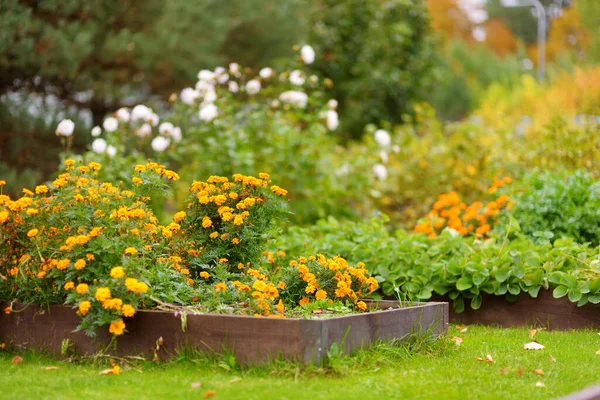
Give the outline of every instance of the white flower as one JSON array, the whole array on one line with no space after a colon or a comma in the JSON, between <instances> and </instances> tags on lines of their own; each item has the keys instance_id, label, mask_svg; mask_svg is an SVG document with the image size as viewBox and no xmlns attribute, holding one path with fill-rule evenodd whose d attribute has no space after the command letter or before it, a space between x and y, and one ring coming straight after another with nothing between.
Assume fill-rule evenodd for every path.
<instances>
[{"instance_id":1,"label":"white flower","mask_svg":"<svg viewBox=\"0 0 600 400\"><path fill-rule=\"evenodd\" d=\"M228 87L229 91L233 93L237 93L239 90L239 85L234 81L230 81L228 85Z\"/></svg>"},{"instance_id":2,"label":"white flower","mask_svg":"<svg viewBox=\"0 0 600 400\"><path fill-rule=\"evenodd\" d=\"M238 63L232 63L230 64L229 65L229 72L232 74L237 76L237 75L240 71L240 67Z\"/></svg>"},{"instance_id":3,"label":"white flower","mask_svg":"<svg viewBox=\"0 0 600 400\"><path fill-rule=\"evenodd\" d=\"M215 73L209 70L201 70L198 74L198 79L201 81L209 82L213 81L215 77Z\"/></svg>"},{"instance_id":4,"label":"white flower","mask_svg":"<svg viewBox=\"0 0 600 400\"><path fill-rule=\"evenodd\" d=\"M545 348L546 347L536 342L531 342L524 345L524 347L525 350L541 350Z\"/></svg>"},{"instance_id":5,"label":"white flower","mask_svg":"<svg viewBox=\"0 0 600 400\"><path fill-rule=\"evenodd\" d=\"M153 150L158 152L162 152L167 149L170 143L170 140L162 136L158 136L152 140L151 145L151 146Z\"/></svg>"},{"instance_id":6,"label":"white flower","mask_svg":"<svg viewBox=\"0 0 600 400\"><path fill-rule=\"evenodd\" d=\"M274 74L274 73L273 69L269 67L264 67L266 68L262 68L259 72L259 76L264 79L267 79L273 76Z\"/></svg>"},{"instance_id":7,"label":"white flower","mask_svg":"<svg viewBox=\"0 0 600 400\"><path fill-rule=\"evenodd\" d=\"M184 104L192 105L200 96L200 93L190 87L186 88L184 88L181 92L180 96L181 100Z\"/></svg>"},{"instance_id":8,"label":"white flower","mask_svg":"<svg viewBox=\"0 0 600 400\"><path fill-rule=\"evenodd\" d=\"M315 75L311 75L309 78L310 82L314 84L318 83L319 78Z\"/></svg>"},{"instance_id":9,"label":"white flower","mask_svg":"<svg viewBox=\"0 0 600 400\"><path fill-rule=\"evenodd\" d=\"M328 129L332 131L336 129L337 128L339 124L339 120L337 112L333 110L328 110L326 113L326 124Z\"/></svg>"},{"instance_id":10,"label":"white flower","mask_svg":"<svg viewBox=\"0 0 600 400\"><path fill-rule=\"evenodd\" d=\"M388 162L388 155L386 151L385 150L381 150L379 154L380 158L382 162L382 163L387 164Z\"/></svg>"},{"instance_id":11,"label":"white flower","mask_svg":"<svg viewBox=\"0 0 600 400\"><path fill-rule=\"evenodd\" d=\"M209 90L208 88L205 93L203 98L203 102L204 104L213 103L216 101L217 97L216 92L212 86Z\"/></svg>"},{"instance_id":12,"label":"white flower","mask_svg":"<svg viewBox=\"0 0 600 400\"><path fill-rule=\"evenodd\" d=\"M375 140L380 146L385 147L389 146L391 143L391 139L390 134L386 131L382 129L375 130L374 137Z\"/></svg>"},{"instance_id":13,"label":"white flower","mask_svg":"<svg viewBox=\"0 0 600 400\"><path fill-rule=\"evenodd\" d=\"M304 92L296 91L287 91L280 94L279 98L282 102L290 104L302 108L306 107L307 102L309 97Z\"/></svg>"},{"instance_id":14,"label":"white flower","mask_svg":"<svg viewBox=\"0 0 600 400\"><path fill-rule=\"evenodd\" d=\"M334 99L330 99L328 102L328 107L332 110L336 110L338 105L338 101Z\"/></svg>"},{"instance_id":15,"label":"white flower","mask_svg":"<svg viewBox=\"0 0 600 400\"><path fill-rule=\"evenodd\" d=\"M293 70L290 74L289 81L293 84L299 86L303 85L305 81L305 76L303 72L299 70Z\"/></svg>"},{"instance_id":16,"label":"white flower","mask_svg":"<svg viewBox=\"0 0 600 400\"><path fill-rule=\"evenodd\" d=\"M387 177L387 168L382 164L375 164L373 167L373 172L378 180L385 180Z\"/></svg>"},{"instance_id":17,"label":"white flower","mask_svg":"<svg viewBox=\"0 0 600 400\"><path fill-rule=\"evenodd\" d=\"M75 125L73 121L69 119L66 119L61 121L58 125L55 133L59 136L63 136L67 137L72 135L74 130Z\"/></svg>"},{"instance_id":18,"label":"white flower","mask_svg":"<svg viewBox=\"0 0 600 400\"><path fill-rule=\"evenodd\" d=\"M102 132L101 128L98 126L94 126L91 131L91 135L94 137L98 137Z\"/></svg>"},{"instance_id":19,"label":"white flower","mask_svg":"<svg viewBox=\"0 0 600 400\"><path fill-rule=\"evenodd\" d=\"M246 85L246 92L250 95L254 95L260 92L261 86L260 82L258 80L254 79L249 81Z\"/></svg>"},{"instance_id":20,"label":"white flower","mask_svg":"<svg viewBox=\"0 0 600 400\"><path fill-rule=\"evenodd\" d=\"M109 145L106 150L106 154L111 158L115 156L117 151L115 147L111 145Z\"/></svg>"},{"instance_id":21,"label":"white flower","mask_svg":"<svg viewBox=\"0 0 600 400\"><path fill-rule=\"evenodd\" d=\"M209 104L205 105L200 108L199 115L200 119L206 122L209 122L216 118L218 114L218 110L216 106L213 104Z\"/></svg>"},{"instance_id":22,"label":"white flower","mask_svg":"<svg viewBox=\"0 0 600 400\"><path fill-rule=\"evenodd\" d=\"M152 110L148 107L144 105L137 105L132 109L131 114L131 122L135 122L139 120L146 121L149 119L150 114L152 114Z\"/></svg>"},{"instance_id":23,"label":"white flower","mask_svg":"<svg viewBox=\"0 0 600 400\"><path fill-rule=\"evenodd\" d=\"M206 91L214 87L214 86L213 82L208 82L200 80L200 81L197 82L195 86L196 91L197 91L201 94Z\"/></svg>"},{"instance_id":24,"label":"white flower","mask_svg":"<svg viewBox=\"0 0 600 400\"><path fill-rule=\"evenodd\" d=\"M281 105L280 104L279 100L276 100L276 99L271 102L271 107L273 108L277 108Z\"/></svg>"},{"instance_id":25,"label":"white flower","mask_svg":"<svg viewBox=\"0 0 600 400\"><path fill-rule=\"evenodd\" d=\"M135 133L138 137L142 138L147 137L152 135L152 128L149 123L144 123Z\"/></svg>"},{"instance_id":26,"label":"white flower","mask_svg":"<svg viewBox=\"0 0 600 400\"><path fill-rule=\"evenodd\" d=\"M171 132L174 128L174 125L170 122L164 122L162 123L161 123L158 129L160 134L164 135L165 136L169 136Z\"/></svg>"},{"instance_id":27,"label":"white flower","mask_svg":"<svg viewBox=\"0 0 600 400\"><path fill-rule=\"evenodd\" d=\"M304 45L301 49L301 57L304 63L307 64L311 64L314 62L315 58L315 53L312 47L308 45Z\"/></svg>"},{"instance_id":28,"label":"white flower","mask_svg":"<svg viewBox=\"0 0 600 400\"><path fill-rule=\"evenodd\" d=\"M100 138L98 138L93 141L91 146L93 151L96 153L101 154L105 153L107 149L107 143L104 139Z\"/></svg>"},{"instance_id":29,"label":"white flower","mask_svg":"<svg viewBox=\"0 0 600 400\"><path fill-rule=\"evenodd\" d=\"M115 114L117 119L124 122L128 122L130 119L130 113L128 109L128 108L123 107L123 108L118 109Z\"/></svg>"},{"instance_id":30,"label":"white flower","mask_svg":"<svg viewBox=\"0 0 600 400\"><path fill-rule=\"evenodd\" d=\"M109 117L104 120L103 125L105 131L109 132L113 132L117 130L118 126L118 120L112 117Z\"/></svg>"},{"instance_id":31,"label":"white flower","mask_svg":"<svg viewBox=\"0 0 600 400\"><path fill-rule=\"evenodd\" d=\"M177 127L176 127L171 131L170 136L175 140L173 141L178 142L182 139L182 135L181 128Z\"/></svg>"},{"instance_id":32,"label":"white flower","mask_svg":"<svg viewBox=\"0 0 600 400\"><path fill-rule=\"evenodd\" d=\"M396 145L395 144L392 148L392 149L395 153L399 153L401 149L400 150L400 146Z\"/></svg>"},{"instance_id":33,"label":"white flower","mask_svg":"<svg viewBox=\"0 0 600 400\"><path fill-rule=\"evenodd\" d=\"M159 118L158 115L152 112L151 112L147 120L151 125L152 126L157 126L159 122Z\"/></svg>"},{"instance_id":34,"label":"white flower","mask_svg":"<svg viewBox=\"0 0 600 400\"><path fill-rule=\"evenodd\" d=\"M229 79L229 75L226 73L217 76L217 82L220 84L225 84Z\"/></svg>"},{"instance_id":35,"label":"white flower","mask_svg":"<svg viewBox=\"0 0 600 400\"><path fill-rule=\"evenodd\" d=\"M223 67L220 66L215 68L214 73L217 75L221 75L225 73L226 73L226 69Z\"/></svg>"}]
</instances>

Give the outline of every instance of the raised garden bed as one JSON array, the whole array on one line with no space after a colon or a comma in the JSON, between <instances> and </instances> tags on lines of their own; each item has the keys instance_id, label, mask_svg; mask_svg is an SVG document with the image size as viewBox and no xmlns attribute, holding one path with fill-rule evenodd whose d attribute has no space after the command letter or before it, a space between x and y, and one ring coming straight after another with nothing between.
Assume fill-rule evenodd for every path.
<instances>
[{"instance_id":1,"label":"raised garden bed","mask_svg":"<svg viewBox=\"0 0 600 400\"><path fill-rule=\"evenodd\" d=\"M232 352L241 364L259 363L278 357L310 363L319 363L334 343L341 344L346 352L375 341L401 339L412 333L430 333L439 335L446 331L448 324L448 304L441 302L419 303L401 306L397 301L368 302L372 312L320 319L279 319L210 314L187 315L184 332L181 318L169 312L147 310L137 312L134 318L127 320L128 333L119 337L116 349L107 351L115 355L140 355L152 358L157 348L157 341L161 338L162 344L156 353L161 360L174 356L179 348L187 347L207 352ZM99 332L97 338L92 339L81 332L72 332L81 321L72 308L58 305L48 307L30 306L9 315L0 314L0 342L4 342L13 347L20 346L60 354L65 339L70 339L74 350L81 354L91 354L105 350L112 336L106 332ZM16 309L22 308L19 304Z\"/></svg>"},{"instance_id":2,"label":"raised garden bed","mask_svg":"<svg viewBox=\"0 0 600 400\"><path fill-rule=\"evenodd\" d=\"M566 296L558 299L554 298L551 291L541 290L536 299L523 292L515 303L509 303L503 296L483 295L483 301L479 310L472 310L467 303L464 312L457 313L450 307L449 315L451 323L470 324L492 324L506 327L525 326L530 326L534 325L544 327L550 330L555 329L560 330L594 328L600 328L600 304L593 304L589 303L579 308L576 303L570 302ZM450 301L446 296L435 296L434 301Z\"/></svg>"}]
</instances>

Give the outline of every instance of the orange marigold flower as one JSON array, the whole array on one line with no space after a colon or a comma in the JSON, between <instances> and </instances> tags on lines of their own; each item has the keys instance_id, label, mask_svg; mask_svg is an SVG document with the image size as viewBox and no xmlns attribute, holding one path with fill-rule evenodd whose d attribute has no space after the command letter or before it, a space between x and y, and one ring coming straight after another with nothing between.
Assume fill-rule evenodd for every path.
<instances>
[{"instance_id":1,"label":"orange marigold flower","mask_svg":"<svg viewBox=\"0 0 600 400\"><path fill-rule=\"evenodd\" d=\"M30 230L29 230L27 234L27 236L31 238L35 237L38 233L39 232L38 229L34 228Z\"/></svg>"},{"instance_id":2,"label":"orange marigold flower","mask_svg":"<svg viewBox=\"0 0 600 400\"><path fill-rule=\"evenodd\" d=\"M286 196L288 193L288 191L275 185L270 187L271 191L277 195L282 196Z\"/></svg>"},{"instance_id":3,"label":"orange marigold flower","mask_svg":"<svg viewBox=\"0 0 600 400\"><path fill-rule=\"evenodd\" d=\"M299 301L299 305L302 306L303 306L310 303L310 300L306 297L303 298Z\"/></svg>"},{"instance_id":4,"label":"orange marigold flower","mask_svg":"<svg viewBox=\"0 0 600 400\"><path fill-rule=\"evenodd\" d=\"M74 264L75 269L80 270L84 269L86 265L86 261L82 259L78 259Z\"/></svg>"},{"instance_id":5,"label":"orange marigold flower","mask_svg":"<svg viewBox=\"0 0 600 400\"><path fill-rule=\"evenodd\" d=\"M86 258L88 261L92 261L96 259L95 258L94 254L90 253L88 253L86 254Z\"/></svg>"},{"instance_id":6,"label":"orange marigold flower","mask_svg":"<svg viewBox=\"0 0 600 400\"><path fill-rule=\"evenodd\" d=\"M76 292L81 295L83 295L87 293L88 291L88 284L82 283L80 284L78 284L76 288Z\"/></svg>"},{"instance_id":7,"label":"orange marigold flower","mask_svg":"<svg viewBox=\"0 0 600 400\"><path fill-rule=\"evenodd\" d=\"M111 297L111 293L109 288L101 287L96 290L95 295L96 300L102 302L110 298Z\"/></svg>"},{"instance_id":8,"label":"orange marigold flower","mask_svg":"<svg viewBox=\"0 0 600 400\"><path fill-rule=\"evenodd\" d=\"M285 307L281 299L280 299L277 305L276 304L276 309L279 313L283 313L285 311Z\"/></svg>"},{"instance_id":9,"label":"orange marigold flower","mask_svg":"<svg viewBox=\"0 0 600 400\"><path fill-rule=\"evenodd\" d=\"M123 277L125 274L123 267L119 266L115 266L117 267L113 267L110 272L110 276L113 278L118 278L116 279Z\"/></svg>"},{"instance_id":10,"label":"orange marigold flower","mask_svg":"<svg viewBox=\"0 0 600 400\"><path fill-rule=\"evenodd\" d=\"M104 301L102 305L104 309L108 309L107 310L111 309L118 310L121 308L122 304L122 300L118 298L113 298L115 299L108 299Z\"/></svg>"},{"instance_id":11,"label":"orange marigold flower","mask_svg":"<svg viewBox=\"0 0 600 400\"><path fill-rule=\"evenodd\" d=\"M356 303L356 305L360 310L365 311L367 310L367 306L365 302L361 301L360 301Z\"/></svg>"},{"instance_id":12,"label":"orange marigold flower","mask_svg":"<svg viewBox=\"0 0 600 400\"><path fill-rule=\"evenodd\" d=\"M213 224L211 220L208 216L204 216L202 222L202 227L204 228L208 228L212 226Z\"/></svg>"},{"instance_id":13,"label":"orange marigold flower","mask_svg":"<svg viewBox=\"0 0 600 400\"><path fill-rule=\"evenodd\" d=\"M222 283L218 283L215 285L215 289L218 291L226 291L227 289L227 288L226 284Z\"/></svg>"},{"instance_id":14,"label":"orange marigold flower","mask_svg":"<svg viewBox=\"0 0 600 400\"><path fill-rule=\"evenodd\" d=\"M216 232L213 232L208 236L212 239L217 238L219 236L218 232L214 231Z\"/></svg>"},{"instance_id":15,"label":"orange marigold flower","mask_svg":"<svg viewBox=\"0 0 600 400\"><path fill-rule=\"evenodd\" d=\"M199 275L200 277L205 279L209 278L210 274L207 272L205 271L201 271Z\"/></svg>"},{"instance_id":16,"label":"orange marigold flower","mask_svg":"<svg viewBox=\"0 0 600 400\"><path fill-rule=\"evenodd\" d=\"M79 305L78 308L81 315L84 316L87 314L91 307L91 305L90 301L84 300L86 301L82 301Z\"/></svg>"},{"instance_id":17,"label":"orange marigold flower","mask_svg":"<svg viewBox=\"0 0 600 400\"><path fill-rule=\"evenodd\" d=\"M135 313L135 309L132 305L126 304L122 306L121 311L124 317L133 317Z\"/></svg>"},{"instance_id":18,"label":"orange marigold flower","mask_svg":"<svg viewBox=\"0 0 600 400\"><path fill-rule=\"evenodd\" d=\"M186 217L186 213L185 211L181 211L174 214L173 221L177 222L181 222Z\"/></svg>"},{"instance_id":19,"label":"orange marigold flower","mask_svg":"<svg viewBox=\"0 0 600 400\"><path fill-rule=\"evenodd\" d=\"M5 314L9 315L10 313L11 315L11 308L8 306L7 305L4 309Z\"/></svg>"},{"instance_id":20,"label":"orange marigold flower","mask_svg":"<svg viewBox=\"0 0 600 400\"><path fill-rule=\"evenodd\" d=\"M315 295L316 299L318 300L322 300L327 298L327 295L326 291L322 290L318 290Z\"/></svg>"},{"instance_id":21,"label":"orange marigold flower","mask_svg":"<svg viewBox=\"0 0 600 400\"><path fill-rule=\"evenodd\" d=\"M8 211L1 211L0 214L0 223L3 223L7 221L9 216L9 215Z\"/></svg>"},{"instance_id":22,"label":"orange marigold flower","mask_svg":"<svg viewBox=\"0 0 600 400\"><path fill-rule=\"evenodd\" d=\"M233 243L231 244L239 244L240 240L237 238L233 238L231 242Z\"/></svg>"},{"instance_id":23,"label":"orange marigold flower","mask_svg":"<svg viewBox=\"0 0 600 400\"><path fill-rule=\"evenodd\" d=\"M134 255L138 253L137 249L133 247L127 247L124 252L125 255Z\"/></svg>"},{"instance_id":24,"label":"orange marigold flower","mask_svg":"<svg viewBox=\"0 0 600 400\"><path fill-rule=\"evenodd\" d=\"M56 268L59 270L63 270L67 268L70 262L70 259L62 259L57 263Z\"/></svg>"},{"instance_id":25,"label":"orange marigold flower","mask_svg":"<svg viewBox=\"0 0 600 400\"><path fill-rule=\"evenodd\" d=\"M35 189L36 194L43 194L48 192L49 190L49 188L45 185L37 185Z\"/></svg>"},{"instance_id":26,"label":"orange marigold flower","mask_svg":"<svg viewBox=\"0 0 600 400\"><path fill-rule=\"evenodd\" d=\"M112 321L109 328L109 332L116 336L118 335L122 335L125 329L125 323L121 320L115 320L117 321Z\"/></svg>"},{"instance_id":27,"label":"orange marigold flower","mask_svg":"<svg viewBox=\"0 0 600 400\"><path fill-rule=\"evenodd\" d=\"M64 288L65 290L69 290L74 288L74 282L70 281L70 282L65 283Z\"/></svg>"}]
</instances>

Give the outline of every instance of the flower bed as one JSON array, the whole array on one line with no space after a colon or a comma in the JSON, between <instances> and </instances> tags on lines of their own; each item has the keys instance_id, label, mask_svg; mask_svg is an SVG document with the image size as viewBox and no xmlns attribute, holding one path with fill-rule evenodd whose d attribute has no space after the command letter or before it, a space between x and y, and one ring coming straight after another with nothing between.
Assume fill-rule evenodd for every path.
<instances>
[{"instance_id":1,"label":"flower bed","mask_svg":"<svg viewBox=\"0 0 600 400\"><path fill-rule=\"evenodd\" d=\"M234 354L238 362L245 364L262 362L278 357L305 362L320 362L334 344L341 345L343 350L347 352L374 341L401 339L410 334L427 333L438 335L446 331L448 323L448 303L417 303L409 307L395 301L367 302L372 312L330 318L306 319L293 318L283 319L261 318L245 316L209 314L187 314L184 318L171 312L147 310L138 311L133 319L127 320L128 334L118 338L118 348L107 347L112 336L103 330L94 340L81 332L74 332L80 321L69 307L57 305L46 307L16 305L13 313L0 315L0 342L8 343L12 347L21 346L60 354L68 347L67 353L91 354L108 349L111 354L125 356L144 356L163 360L177 355L177 350L185 347L207 352L228 352Z\"/></svg>"}]
</instances>

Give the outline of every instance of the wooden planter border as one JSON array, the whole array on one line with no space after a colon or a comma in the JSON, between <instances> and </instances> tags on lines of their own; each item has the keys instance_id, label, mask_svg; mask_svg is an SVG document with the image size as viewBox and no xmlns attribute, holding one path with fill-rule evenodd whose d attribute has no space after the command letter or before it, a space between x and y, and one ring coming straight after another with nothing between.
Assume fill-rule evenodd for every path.
<instances>
[{"instance_id":1,"label":"wooden planter border","mask_svg":"<svg viewBox=\"0 0 600 400\"><path fill-rule=\"evenodd\" d=\"M401 339L413 333L440 335L448 329L448 303L439 302L417 303L413 306L401 307L397 301L368 301L372 312L320 319L280 319L230 315L206 314L187 315L187 327L183 332L181 318L169 312L146 310L138 311L134 318L126 319L127 333L118 337L116 349L110 351L114 356L141 355L152 358L157 347L157 342L160 337L163 344L156 354L162 359L173 357L180 348L187 347L206 352L232 352L241 364L251 364L263 362L278 357L308 363L320 363L334 343L343 344L343 351L348 352L378 340ZM17 311L8 315L0 314L0 342L4 342L13 347L19 346L60 354L63 341L69 338L75 351L83 355L89 355L105 349L112 337L105 328L93 339L80 332L74 332L80 320L71 307L56 305L46 307L17 305Z\"/></svg>"}]
</instances>

